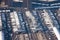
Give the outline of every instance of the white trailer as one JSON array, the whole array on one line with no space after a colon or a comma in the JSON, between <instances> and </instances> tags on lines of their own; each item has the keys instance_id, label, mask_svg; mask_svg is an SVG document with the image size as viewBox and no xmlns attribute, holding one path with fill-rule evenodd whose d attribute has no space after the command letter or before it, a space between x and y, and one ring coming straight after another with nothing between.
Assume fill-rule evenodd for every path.
<instances>
[{"instance_id":1,"label":"white trailer","mask_svg":"<svg viewBox=\"0 0 60 40\"><path fill-rule=\"evenodd\" d=\"M4 32L3 34L2 30L0 30L0 40L4 40ZM1 12L0 14L0 29L2 29L2 23L1 16Z\"/></svg>"},{"instance_id":2,"label":"white trailer","mask_svg":"<svg viewBox=\"0 0 60 40\"><path fill-rule=\"evenodd\" d=\"M12 24L13 32L15 32L19 31L20 27L19 19L16 11L14 11L10 13L11 22Z\"/></svg>"},{"instance_id":3,"label":"white trailer","mask_svg":"<svg viewBox=\"0 0 60 40\"><path fill-rule=\"evenodd\" d=\"M60 35L57 28L55 27L53 27L54 32L58 39L59 40L60 40Z\"/></svg>"},{"instance_id":4,"label":"white trailer","mask_svg":"<svg viewBox=\"0 0 60 40\"><path fill-rule=\"evenodd\" d=\"M30 20L29 24L30 26L31 31L35 32L36 28L37 26L38 28L37 23L35 18L30 11L26 11L25 13L28 20L29 21Z\"/></svg>"},{"instance_id":5,"label":"white trailer","mask_svg":"<svg viewBox=\"0 0 60 40\"><path fill-rule=\"evenodd\" d=\"M1 30L0 33L0 40L4 40L4 34Z\"/></svg>"}]
</instances>

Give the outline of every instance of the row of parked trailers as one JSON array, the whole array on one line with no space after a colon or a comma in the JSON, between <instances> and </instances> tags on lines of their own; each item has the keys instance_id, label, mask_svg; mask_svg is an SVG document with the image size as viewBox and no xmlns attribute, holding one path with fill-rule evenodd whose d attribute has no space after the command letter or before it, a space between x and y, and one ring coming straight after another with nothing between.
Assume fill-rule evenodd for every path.
<instances>
[{"instance_id":1,"label":"row of parked trailers","mask_svg":"<svg viewBox=\"0 0 60 40\"><path fill-rule=\"evenodd\" d=\"M50 14L46 13L47 12L45 8L44 10L32 10L31 12L30 10L27 9L24 9L24 10L22 9L20 10L20 9L15 9L16 10L8 9L7 11L5 8L4 10L1 9L0 11L0 40L58 40L52 28L52 25L54 27L53 22L51 22L52 20L50 19L50 16L49 16ZM45 17L47 17L47 21L46 21L46 18ZM47 25L47 22L49 25ZM48 19L50 19L50 21ZM57 28L58 26L56 26ZM12 10L12 11L11 10ZM46 15L45 15L46 14ZM43 17L44 16L44 17ZM58 24L59 25L59 24ZM50 26L49 26L50 25ZM53 31L53 32L52 31Z\"/></svg>"}]
</instances>

